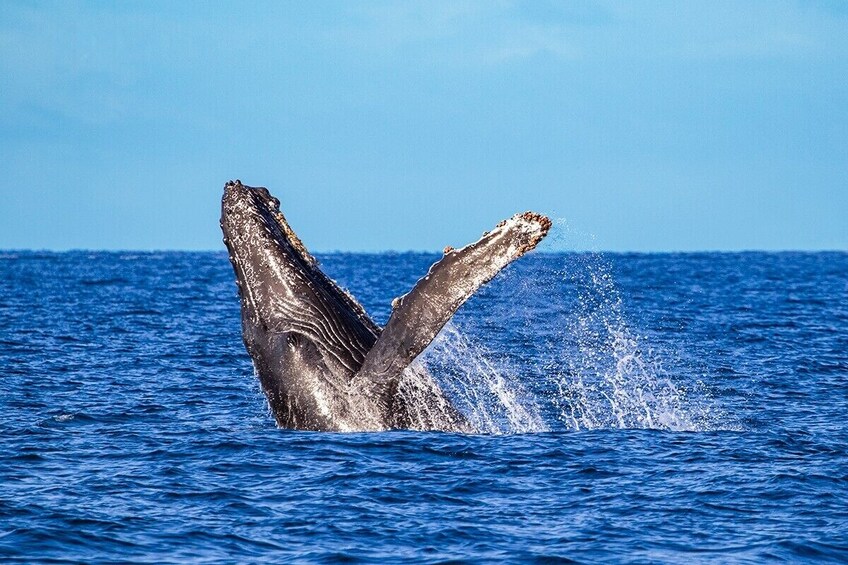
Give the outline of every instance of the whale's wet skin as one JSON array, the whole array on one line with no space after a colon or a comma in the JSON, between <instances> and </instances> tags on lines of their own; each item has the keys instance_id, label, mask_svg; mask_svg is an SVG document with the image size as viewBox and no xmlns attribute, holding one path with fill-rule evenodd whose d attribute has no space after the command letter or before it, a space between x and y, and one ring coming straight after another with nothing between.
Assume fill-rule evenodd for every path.
<instances>
[{"instance_id":1,"label":"whale's wet skin","mask_svg":"<svg viewBox=\"0 0 848 565\"><path fill-rule=\"evenodd\" d=\"M226 183L222 200L221 226L241 297L243 338L279 426L298 429L356 431L406 428L469 432L475 430L440 389L418 358L460 306L480 287L511 262L535 247L552 226L547 217L528 212L502 222L476 242L461 249L445 248L445 256L434 264L410 291L392 302L393 310L385 329L376 325L355 298L326 276L291 228L280 210L280 203L264 188L248 187L238 181Z\"/></svg>"},{"instance_id":2,"label":"whale's wet skin","mask_svg":"<svg viewBox=\"0 0 848 565\"><path fill-rule=\"evenodd\" d=\"M516 261L467 301L419 358L452 406L482 434L403 430L362 433L316 432L278 429L241 338L240 306L227 253L0 253L0 559L15 562L338 562L571 559L581 562L842 562L848 550L848 423L848 253L631 254L535 253ZM321 254L321 270L353 294L378 325L389 322L393 298L408 292L442 254Z\"/></svg>"}]
</instances>

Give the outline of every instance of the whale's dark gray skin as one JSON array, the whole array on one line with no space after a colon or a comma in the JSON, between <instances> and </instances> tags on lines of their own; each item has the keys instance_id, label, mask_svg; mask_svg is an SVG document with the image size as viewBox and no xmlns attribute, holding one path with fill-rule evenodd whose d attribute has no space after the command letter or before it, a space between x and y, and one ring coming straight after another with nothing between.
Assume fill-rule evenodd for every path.
<instances>
[{"instance_id":1,"label":"whale's dark gray skin","mask_svg":"<svg viewBox=\"0 0 848 565\"><path fill-rule=\"evenodd\" d=\"M483 284L491 279L505 266L536 246L547 233L551 224L547 217L527 212L502 222L476 242L456 251L450 247L408 294L396 299L386 328L379 328L355 299L323 273L281 213L279 203L265 188L244 186L239 180L226 183L222 200L221 226L239 290L244 341L278 426L292 429L353 431L404 428L473 431L472 426L456 411L421 363L414 361L463 303Z\"/></svg>"}]
</instances>

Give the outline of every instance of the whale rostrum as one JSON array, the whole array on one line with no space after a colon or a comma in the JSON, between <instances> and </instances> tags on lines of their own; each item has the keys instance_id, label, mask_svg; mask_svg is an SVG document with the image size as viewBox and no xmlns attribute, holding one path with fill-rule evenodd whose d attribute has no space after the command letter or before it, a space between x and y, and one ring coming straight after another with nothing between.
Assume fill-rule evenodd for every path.
<instances>
[{"instance_id":1,"label":"whale rostrum","mask_svg":"<svg viewBox=\"0 0 848 565\"><path fill-rule=\"evenodd\" d=\"M468 297L510 263L532 249L547 235L552 222L542 215L526 211L500 223L479 240L460 249L446 248L444 255L408 293L394 300L389 320L383 329L374 323L356 299L321 271L318 262L309 252L287 222L278 202L264 187L248 187L237 180L226 183L222 203L221 225L240 296L243 339L277 424L283 428L336 431L387 430L397 428L474 431L417 358ZM401 386L407 379L416 386Z\"/></svg>"}]
</instances>

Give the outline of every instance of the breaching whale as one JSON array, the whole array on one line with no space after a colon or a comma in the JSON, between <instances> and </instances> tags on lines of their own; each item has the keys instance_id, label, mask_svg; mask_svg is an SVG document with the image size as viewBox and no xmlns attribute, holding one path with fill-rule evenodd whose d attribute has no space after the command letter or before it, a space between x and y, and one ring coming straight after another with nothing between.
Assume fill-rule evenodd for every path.
<instances>
[{"instance_id":1,"label":"breaching whale","mask_svg":"<svg viewBox=\"0 0 848 565\"><path fill-rule=\"evenodd\" d=\"M401 428L473 431L469 423L451 404L425 367L415 360L459 308L479 287L493 278L504 267L533 248L546 236L552 222L543 215L527 212L503 221L479 240L460 249L446 248L444 255L407 294L395 299L389 320L383 329L376 325L355 298L324 274L282 214L278 200L264 187L248 187L238 180L225 183L222 205L221 226L240 295L243 340L278 426L285 428L334 431L359 431ZM407 379L415 386L402 386Z\"/></svg>"}]
</instances>

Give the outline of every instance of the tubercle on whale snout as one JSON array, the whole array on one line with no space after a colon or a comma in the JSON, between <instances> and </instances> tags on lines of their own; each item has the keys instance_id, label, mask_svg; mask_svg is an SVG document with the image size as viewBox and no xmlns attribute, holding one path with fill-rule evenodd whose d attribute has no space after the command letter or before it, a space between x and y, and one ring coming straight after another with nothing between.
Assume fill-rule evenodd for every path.
<instances>
[{"instance_id":1,"label":"tubercle on whale snout","mask_svg":"<svg viewBox=\"0 0 848 565\"><path fill-rule=\"evenodd\" d=\"M224 194L223 199L234 198L241 196L247 196L252 198L255 205L263 205L271 211L279 210L280 204L279 200L270 193L266 187L251 187L244 185L239 179L227 181L224 186Z\"/></svg>"}]
</instances>

